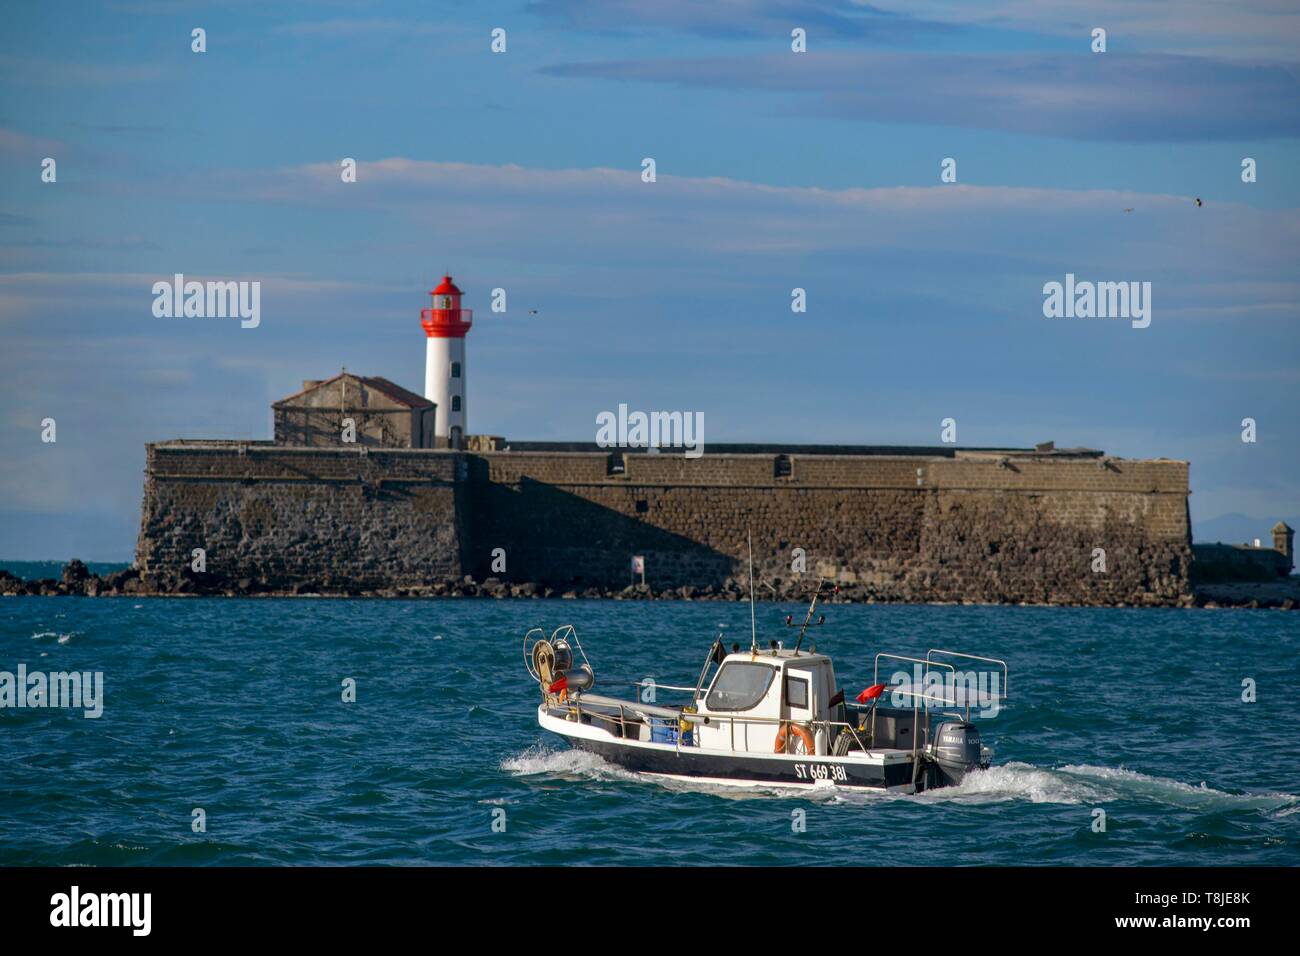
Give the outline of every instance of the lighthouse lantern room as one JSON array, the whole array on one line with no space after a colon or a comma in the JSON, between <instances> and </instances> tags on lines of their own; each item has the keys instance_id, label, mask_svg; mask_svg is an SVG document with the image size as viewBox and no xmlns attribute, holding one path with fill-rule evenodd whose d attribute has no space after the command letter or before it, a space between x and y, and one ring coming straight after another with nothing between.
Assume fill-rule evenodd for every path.
<instances>
[{"instance_id":1,"label":"lighthouse lantern room","mask_svg":"<svg viewBox=\"0 0 1300 956\"><path fill-rule=\"evenodd\" d=\"M465 337L472 324L472 310L460 308L462 292L446 274L432 292L432 308L422 310L421 322L427 337L425 397L436 404L435 435L453 449L462 447L467 430L467 406Z\"/></svg>"}]
</instances>

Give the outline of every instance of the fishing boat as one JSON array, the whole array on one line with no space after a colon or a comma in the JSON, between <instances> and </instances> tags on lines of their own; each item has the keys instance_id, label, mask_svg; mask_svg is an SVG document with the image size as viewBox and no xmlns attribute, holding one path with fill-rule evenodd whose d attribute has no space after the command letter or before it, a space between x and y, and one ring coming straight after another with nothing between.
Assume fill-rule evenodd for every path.
<instances>
[{"instance_id":1,"label":"fishing boat","mask_svg":"<svg viewBox=\"0 0 1300 956\"><path fill-rule=\"evenodd\" d=\"M694 686L633 682L639 690L628 699L594 693L595 673L573 625L564 625L548 635L539 627L524 634L524 663L542 693L536 716L541 727L629 771L674 779L745 787L810 788L829 786L908 793L959 784L969 771L988 768L991 754L972 718L972 704L994 712L1006 697L1007 665L1003 660L932 647L923 657L877 653L871 684L850 700L839 686L830 656L802 646L822 590L820 583L792 648L775 641L760 649L753 627L750 646L725 648L721 634L713 641ZM880 681L881 668L909 667L912 679L888 685ZM977 693L971 674L992 674L995 692ZM661 693L684 697L678 705L659 701Z\"/></svg>"}]
</instances>

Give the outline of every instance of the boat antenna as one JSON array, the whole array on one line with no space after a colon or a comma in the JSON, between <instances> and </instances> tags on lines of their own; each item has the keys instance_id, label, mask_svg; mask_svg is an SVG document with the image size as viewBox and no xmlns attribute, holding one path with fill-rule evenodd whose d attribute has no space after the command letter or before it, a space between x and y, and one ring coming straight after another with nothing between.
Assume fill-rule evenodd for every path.
<instances>
[{"instance_id":1,"label":"boat antenna","mask_svg":"<svg viewBox=\"0 0 1300 956\"><path fill-rule=\"evenodd\" d=\"M821 595L825 580L824 578L820 578L814 596L810 605L805 619L800 629L798 640L793 651L797 656L807 629L811 621L817 602Z\"/></svg>"},{"instance_id":2,"label":"boat antenna","mask_svg":"<svg viewBox=\"0 0 1300 956\"><path fill-rule=\"evenodd\" d=\"M757 645L756 638L755 604L753 578L752 537L752 533L748 527L747 530L749 569L750 599L751 607L751 651L755 650Z\"/></svg>"}]
</instances>

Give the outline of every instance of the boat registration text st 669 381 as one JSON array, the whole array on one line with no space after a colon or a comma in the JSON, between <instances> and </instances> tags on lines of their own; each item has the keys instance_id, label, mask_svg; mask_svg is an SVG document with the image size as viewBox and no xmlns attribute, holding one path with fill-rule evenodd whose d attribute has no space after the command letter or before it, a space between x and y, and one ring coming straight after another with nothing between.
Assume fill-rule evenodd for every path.
<instances>
[{"instance_id":1,"label":"boat registration text st 669 381","mask_svg":"<svg viewBox=\"0 0 1300 956\"><path fill-rule=\"evenodd\" d=\"M815 763L813 764L795 764L796 777L800 779L809 779L813 780L824 779L835 781L847 781L847 773L845 767L841 765L835 765Z\"/></svg>"}]
</instances>

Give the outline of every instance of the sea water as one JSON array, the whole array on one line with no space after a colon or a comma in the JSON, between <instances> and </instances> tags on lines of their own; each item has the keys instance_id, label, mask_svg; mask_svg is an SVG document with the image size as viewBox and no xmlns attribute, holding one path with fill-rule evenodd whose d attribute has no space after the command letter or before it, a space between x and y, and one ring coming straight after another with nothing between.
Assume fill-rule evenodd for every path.
<instances>
[{"instance_id":1,"label":"sea water","mask_svg":"<svg viewBox=\"0 0 1300 956\"><path fill-rule=\"evenodd\" d=\"M751 627L746 603L692 602L24 597L0 599L0 670L103 673L102 714L94 720L73 708L0 708L0 864L861 864L1223 865L1300 863L1300 727L1293 701L1300 683L1300 615L1281 611L832 605L806 640L835 659L838 681L852 697L871 682L876 652L919 655L934 646L1007 659L1010 696L995 719L978 721L995 763L957 787L909 797L826 788L811 792L745 791L638 777L574 750L536 726L537 688L524 669L520 644L527 628L575 624L602 693L632 695L634 680L693 685L716 634L747 645ZM783 620L801 607L767 603L757 605L758 641L792 640Z\"/></svg>"}]
</instances>

